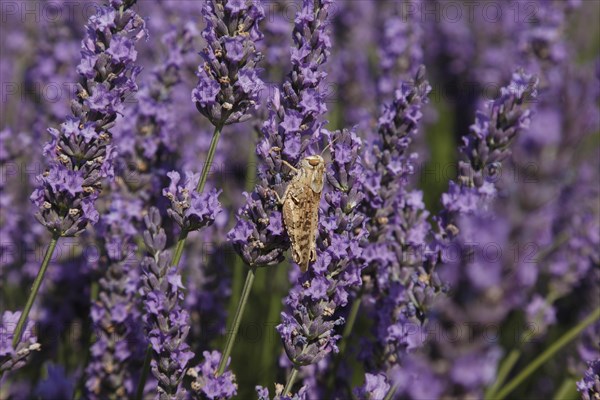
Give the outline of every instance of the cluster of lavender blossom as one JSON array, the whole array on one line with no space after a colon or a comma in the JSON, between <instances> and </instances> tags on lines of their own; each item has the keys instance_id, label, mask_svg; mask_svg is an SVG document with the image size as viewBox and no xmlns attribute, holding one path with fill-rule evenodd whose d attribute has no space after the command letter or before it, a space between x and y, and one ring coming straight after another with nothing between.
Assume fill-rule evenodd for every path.
<instances>
[{"instance_id":1,"label":"cluster of lavender blossom","mask_svg":"<svg viewBox=\"0 0 600 400\"><path fill-rule=\"evenodd\" d=\"M403 399L545 397L596 399L600 396L600 164L597 135L600 130L600 55L589 53L594 44L576 28L598 9L590 2L550 0L487 2L480 8L469 1L452 3L462 14L453 19L444 0L376 1L308 0L272 3L261 0L207 0L203 2L110 0L93 9L20 0L1 6L9 17L2 24L2 85L0 141L0 398L104 398L215 399L244 398L305 400L314 398ZM291 243L279 200L305 157L319 154L325 158L326 165L315 239L316 258L303 273L288 255ZM55 83L64 96L49 98L47 89ZM249 337L258 326L260 341Z\"/></svg>"}]
</instances>

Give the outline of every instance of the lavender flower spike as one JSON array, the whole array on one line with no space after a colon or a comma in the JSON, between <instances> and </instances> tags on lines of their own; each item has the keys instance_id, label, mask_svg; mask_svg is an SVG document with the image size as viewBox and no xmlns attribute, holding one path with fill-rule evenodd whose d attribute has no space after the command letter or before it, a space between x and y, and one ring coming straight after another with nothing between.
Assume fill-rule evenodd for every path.
<instances>
[{"instance_id":1,"label":"lavender flower spike","mask_svg":"<svg viewBox=\"0 0 600 400\"><path fill-rule=\"evenodd\" d=\"M145 343L143 327L139 326L141 310L135 306L139 272L139 261L136 256L137 247L134 243L146 204L155 204L167 171L171 169L175 141L166 134L173 131L172 110L168 107L172 102L172 88L181 81L180 70L185 56L191 49L191 42L198 35L192 22L179 29L172 28L161 38L167 49L162 63L155 67L149 79L140 88L137 105L126 108L126 113L114 133L115 145L120 149L115 168L121 170L121 176L137 176L139 180L120 180L112 184L110 197L111 203L107 212L102 215L96 229L101 251L99 262L99 288L98 299L92 306L91 314L96 333L96 342L92 345L90 361L86 370L86 397L91 399L132 398L131 374L137 361L143 357L144 346L131 346Z\"/></svg>"},{"instance_id":2,"label":"lavender flower spike","mask_svg":"<svg viewBox=\"0 0 600 400\"><path fill-rule=\"evenodd\" d=\"M74 115L56 129L49 129L52 139L44 148L44 153L50 161L49 169L39 177L40 184L30 197L38 209L36 217L55 237L76 235L85 229L88 223L96 223L99 217L94 204L99 195L103 178L114 178L112 162L114 154L110 130L118 114L122 113L125 97L138 89L134 79L140 71L140 67L134 65L137 55L134 43L145 36L144 20L130 8L136 0L112 0L109 6L100 7L97 13L89 18L82 44L82 59L77 70L81 77L78 87L77 99L72 100L71 108Z\"/></svg>"},{"instance_id":3,"label":"lavender flower spike","mask_svg":"<svg viewBox=\"0 0 600 400\"><path fill-rule=\"evenodd\" d=\"M150 252L150 256L146 257L142 263L142 293L145 310L145 321L148 331L149 340L154 356L151 363L151 370L158 382L158 399L181 399L185 397L185 390L181 385L188 363L194 356L185 341L190 328L188 314L181 306L183 297L181 276L176 268L171 268L169 251L165 251L167 237L161 226L160 212L155 208L151 208L145 219L147 229L144 233L144 242Z\"/></svg>"},{"instance_id":4,"label":"lavender flower spike","mask_svg":"<svg viewBox=\"0 0 600 400\"><path fill-rule=\"evenodd\" d=\"M332 0L304 0L302 8L296 15L293 37L295 45L292 49L292 62L293 68L283 86L283 97L276 91L269 105L269 119L265 122L261 131L265 135L257 147L257 155L262 161L258 171L259 183L252 194L246 194L246 203L238 212L236 226L227 234L229 239L246 264L250 267L239 304L233 324L234 328L228 337L218 371L222 373L236 336L240 321L254 277L255 268L263 266L272 265L282 261L289 242L284 232L282 215L273 192L282 183L291 180L290 170L284 175L282 156L292 165L297 165L309 146L319 141L322 137L320 117L326 112L326 107L321 89L321 83L326 74L321 69L328 56L331 45L327 28L327 17Z\"/></svg>"},{"instance_id":5,"label":"lavender flower spike","mask_svg":"<svg viewBox=\"0 0 600 400\"><path fill-rule=\"evenodd\" d=\"M458 233L457 227L451 220L460 214L470 214L480 209L485 209L491 198L495 196L496 190L495 185L503 160L511 154L510 145L517 135L529 126L531 112L528 103L536 100L538 79L521 71L513 73L511 82L508 86L501 89L500 97L488 104L489 109L487 113L478 112L475 123L471 126L471 133L463 138L464 143L460 149L463 160L459 162L459 171L458 184L451 181L448 192L442 196L444 211L438 221L444 234L451 238Z\"/></svg>"},{"instance_id":6,"label":"lavender flower spike","mask_svg":"<svg viewBox=\"0 0 600 400\"><path fill-rule=\"evenodd\" d=\"M419 131L418 127L423 115L422 110L428 99L431 88L425 76L425 68L420 65L413 80L401 82L394 94L394 99L385 105L378 122L377 136L365 158L367 171L366 198L361 210L368 218L366 226L369 232L369 240L362 243L363 255L368 267L363 275L365 282L365 293L369 299L366 304L371 303L374 322L373 327L377 340L373 345L372 353L367 357L373 360L388 359L387 354L399 352L407 347L406 327L420 322L416 317L417 311L410 299L429 300L429 293L437 280L433 271L425 269L419 257L426 235L430 228L427 221L428 213L424 205L421 191L407 189L408 180L413 171L413 155L408 153L409 148Z\"/></svg>"},{"instance_id":7,"label":"lavender flower spike","mask_svg":"<svg viewBox=\"0 0 600 400\"><path fill-rule=\"evenodd\" d=\"M71 102L73 116L61 125L60 130L48 129L53 138L44 148L44 153L50 160L48 170L38 177L40 184L30 197L37 209L36 218L53 235L14 333L13 346L17 344L59 238L66 236L74 236L83 231L89 223L97 223L98 215L94 205L102 186L102 179L114 177L112 161L114 150L110 143L112 136L109 130L124 106L124 100L127 95L137 90L135 79L141 68L134 65L137 55L134 44L146 35L144 20L130 8L135 4L135 0L111 0L108 6L100 7L95 15L89 18L82 44L82 58L77 70L81 77L77 98Z\"/></svg>"},{"instance_id":8,"label":"lavender flower spike","mask_svg":"<svg viewBox=\"0 0 600 400\"><path fill-rule=\"evenodd\" d=\"M208 45L201 54L205 62L198 70L199 83L192 93L192 98L197 108L214 126L219 127L247 120L252 116L248 112L255 109L259 94L264 85L257 75L256 65L262 57L256 50L256 41L262 39L262 35L258 29L258 22L264 18L264 12L260 1L218 0L206 0L203 6L203 13L207 25L202 34Z\"/></svg>"},{"instance_id":9,"label":"lavender flower spike","mask_svg":"<svg viewBox=\"0 0 600 400\"><path fill-rule=\"evenodd\" d=\"M261 39L262 35L258 29L258 23L265 15L260 3L256 0L243 1L235 0L208 0L203 3L203 12L207 25L202 34L208 45L202 54L205 62L198 72L199 80L197 87L192 91L192 100L198 109L215 127L204 165L195 191L199 193L203 192L220 137L223 126L246 120L250 117L249 110L254 109L263 83L258 77L255 67L261 57L256 51L255 42ZM181 258L189 229L198 229L201 225L186 227L182 218L178 221L177 214L185 211L177 209L175 203L172 203L174 213L170 214L182 228L174 253L173 264L177 265Z\"/></svg>"},{"instance_id":10,"label":"lavender flower spike","mask_svg":"<svg viewBox=\"0 0 600 400\"><path fill-rule=\"evenodd\" d=\"M292 288L285 301L290 310L281 313L282 323L276 327L282 338L287 356L296 367L312 364L321 360L332 351L337 352L337 342L340 336L335 333L335 327L344 323L344 319L335 314L337 310L347 305L350 292L362 285L361 272L363 265L352 261L360 258L363 253L359 243L366 237L365 220L364 215L359 211L363 196L364 171L359 161L361 141L354 133L345 130L333 133L332 156L333 160L327 172L327 180L334 190L325 194L325 205L321 210L317 243L317 260Z\"/></svg>"},{"instance_id":11,"label":"lavender flower spike","mask_svg":"<svg viewBox=\"0 0 600 400\"><path fill-rule=\"evenodd\" d=\"M140 358L139 347L131 344L143 343L142 332L138 323L141 312L134 305L137 290L138 260L135 254L137 248L133 243L132 237L136 232L133 215L141 215L141 203L114 192L110 208L102 217L95 229L101 239L101 256L99 260L99 269L103 272L98 281L99 291L98 298L91 306L91 318L94 324L96 339L90 350L91 356L86 371L86 399L113 399L133 396L127 390L127 381L131 379L128 368L136 358Z\"/></svg>"},{"instance_id":12,"label":"lavender flower spike","mask_svg":"<svg viewBox=\"0 0 600 400\"><path fill-rule=\"evenodd\" d=\"M263 137L257 148L257 155L262 162L258 170L259 183L251 194L246 194L246 204L239 210L236 226L228 233L228 238L247 265L255 267L277 264L284 259L284 253L289 244L283 228L283 220L272 191L291 179L290 171L284 170L283 159L293 165L297 165L306 152L309 145L322 139L321 130L322 124L318 119L327 112L323 92L322 83L326 73L321 70L328 57L331 44L327 27L327 18L331 2L327 0L321 1L304 0L302 8L297 14L293 34L295 45L292 49L292 70L283 86L283 94L277 89L269 102L269 117L261 129Z\"/></svg>"},{"instance_id":13,"label":"lavender flower spike","mask_svg":"<svg viewBox=\"0 0 600 400\"><path fill-rule=\"evenodd\" d=\"M163 190L163 195L169 199L171 203L170 207L167 211L168 215L179 225L182 231L189 232L201 229L203 227L212 224L217 216L222 210L218 200L218 196L221 192L214 189L207 193L199 193L194 189L198 186L199 174L194 174L190 172L186 172L186 178L183 185L179 185L180 179L180 174L174 170L166 174L171 180L169 187Z\"/></svg>"}]
</instances>

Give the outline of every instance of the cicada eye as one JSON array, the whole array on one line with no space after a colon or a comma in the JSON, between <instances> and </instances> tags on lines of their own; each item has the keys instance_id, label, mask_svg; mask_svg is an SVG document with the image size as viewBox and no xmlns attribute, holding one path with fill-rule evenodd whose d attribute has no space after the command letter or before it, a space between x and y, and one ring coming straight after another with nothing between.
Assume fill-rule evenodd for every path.
<instances>
[{"instance_id":1,"label":"cicada eye","mask_svg":"<svg viewBox=\"0 0 600 400\"><path fill-rule=\"evenodd\" d=\"M316 158L310 158L312 159L308 159L309 164L314 167L315 166L319 165L320 164L320 160Z\"/></svg>"}]
</instances>

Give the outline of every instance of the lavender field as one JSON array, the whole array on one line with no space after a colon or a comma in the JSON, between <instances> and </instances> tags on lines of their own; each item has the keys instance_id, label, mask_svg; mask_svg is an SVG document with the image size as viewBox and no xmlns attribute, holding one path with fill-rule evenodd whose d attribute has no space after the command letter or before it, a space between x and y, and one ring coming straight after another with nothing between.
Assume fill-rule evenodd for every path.
<instances>
[{"instance_id":1,"label":"lavender field","mask_svg":"<svg viewBox=\"0 0 600 400\"><path fill-rule=\"evenodd\" d=\"M0 0L0 399L219 399L302 400L569 399L600 400L600 24L600 0Z\"/></svg>"}]
</instances>

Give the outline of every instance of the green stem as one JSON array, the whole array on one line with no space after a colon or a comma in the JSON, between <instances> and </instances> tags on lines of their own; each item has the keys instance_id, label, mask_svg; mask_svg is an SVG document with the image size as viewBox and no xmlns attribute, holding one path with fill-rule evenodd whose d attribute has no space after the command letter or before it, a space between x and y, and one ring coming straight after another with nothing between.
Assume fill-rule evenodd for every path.
<instances>
[{"instance_id":1,"label":"green stem","mask_svg":"<svg viewBox=\"0 0 600 400\"><path fill-rule=\"evenodd\" d=\"M205 164L203 166L200 179L196 190L198 193L202 193L204 189L207 180L208 174L212 165L218 142L220 138L222 127L220 126L216 126L212 137L207 156Z\"/></svg>"},{"instance_id":2,"label":"green stem","mask_svg":"<svg viewBox=\"0 0 600 400\"><path fill-rule=\"evenodd\" d=\"M577 389L576 382L572 377L568 377L563 380L561 385L553 396L553 400L577 399Z\"/></svg>"},{"instance_id":3,"label":"green stem","mask_svg":"<svg viewBox=\"0 0 600 400\"><path fill-rule=\"evenodd\" d=\"M556 239L553 243L539 252L535 260L536 263L541 263L548 256L569 240L571 236L565 232L562 232Z\"/></svg>"},{"instance_id":4,"label":"green stem","mask_svg":"<svg viewBox=\"0 0 600 400\"><path fill-rule=\"evenodd\" d=\"M239 301L243 281L244 263L240 256L236 255L234 260L232 281L231 296L228 308L229 312L229 316L232 316ZM254 187L256 178L256 168L255 164L256 160L256 152L255 147L249 145L249 153L247 159L247 166L244 189L248 192L251 192Z\"/></svg>"},{"instance_id":5,"label":"green stem","mask_svg":"<svg viewBox=\"0 0 600 400\"><path fill-rule=\"evenodd\" d=\"M293 367L284 389L283 394L284 397L289 395L291 392L293 386L297 377L299 370L297 367Z\"/></svg>"},{"instance_id":6,"label":"green stem","mask_svg":"<svg viewBox=\"0 0 600 400\"><path fill-rule=\"evenodd\" d=\"M277 321L281 308L281 293L277 288L286 287L280 284L286 277L288 269L280 265L275 267L275 276L272 282L268 282L268 293L274 294L268 297L268 312L266 322L266 327L261 346L261 352L260 371L266 376L271 377L271 373L273 358L273 354L277 354L274 344L280 342L272 340L273 336L272 335L275 331L270 324L273 321Z\"/></svg>"},{"instance_id":7,"label":"green stem","mask_svg":"<svg viewBox=\"0 0 600 400\"><path fill-rule=\"evenodd\" d=\"M142 371L139 382L137 387L135 399L138 400L142 400L146 381L147 376L150 369L150 365L152 357L152 349L151 345L148 345L145 355L143 364Z\"/></svg>"},{"instance_id":8,"label":"green stem","mask_svg":"<svg viewBox=\"0 0 600 400\"><path fill-rule=\"evenodd\" d=\"M342 338L339 347L339 353L336 360L340 360L344 354L347 346L347 341L354 327L355 322L362 302L362 293L359 293L358 297L355 300L352 305L352 307L348 316L348 320L344 328Z\"/></svg>"},{"instance_id":9,"label":"green stem","mask_svg":"<svg viewBox=\"0 0 600 400\"><path fill-rule=\"evenodd\" d=\"M485 399L492 399L495 394L499 388L503 385L510 372L520 357L521 351L517 349L513 349L509 354L504 360L500 366L496 380L493 385L488 388L485 394Z\"/></svg>"},{"instance_id":10,"label":"green stem","mask_svg":"<svg viewBox=\"0 0 600 400\"><path fill-rule=\"evenodd\" d=\"M96 301L98 299L99 291L99 285L98 281L93 281L90 286L90 299L92 303Z\"/></svg>"},{"instance_id":11,"label":"green stem","mask_svg":"<svg viewBox=\"0 0 600 400\"><path fill-rule=\"evenodd\" d=\"M385 396L383 400L391 400L393 397L398 388L397 385L393 385L389 390Z\"/></svg>"},{"instance_id":12,"label":"green stem","mask_svg":"<svg viewBox=\"0 0 600 400\"><path fill-rule=\"evenodd\" d=\"M55 250L58 240L58 236L53 236L47 249L39 271L34 281L24 309L20 317L15 330L12 342L13 349L15 348L19 342L27 319L36 297L53 254Z\"/></svg>"},{"instance_id":13,"label":"green stem","mask_svg":"<svg viewBox=\"0 0 600 400\"><path fill-rule=\"evenodd\" d=\"M218 143L220 138L222 127L216 125L209 148L206 160L202 168L201 175L195 192L202 193L204 189L210 169L212 165ZM188 233L184 228L180 234L177 242L171 264L174 266L178 265L181 259Z\"/></svg>"},{"instance_id":14,"label":"green stem","mask_svg":"<svg viewBox=\"0 0 600 400\"><path fill-rule=\"evenodd\" d=\"M227 337L226 343L224 349L217 371L216 376L220 376L224 372L239 329L240 322L254 281L256 267L250 267L248 271L247 276L239 303L234 317L233 324L231 328L231 332Z\"/></svg>"},{"instance_id":15,"label":"green stem","mask_svg":"<svg viewBox=\"0 0 600 400\"><path fill-rule=\"evenodd\" d=\"M88 365L90 357L90 350L95 341L95 337L93 328L88 322L86 325L86 331L85 335L88 339L87 340L88 344L84 352L85 352L83 357L84 361L83 365ZM82 395L85 383L86 374L82 374L78 382L77 387L73 394L73 399L80 399ZM99 289L99 284L97 280L94 280L90 285L90 304L92 304L98 299Z\"/></svg>"},{"instance_id":16,"label":"green stem","mask_svg":"<svg viewBox=\"0 0 600 400\"><path fill-rule=\"evenodd\" d=\"M188 231L184 229L180 233L178 240L175 247L175 250L171 263L173 266L177 266L179 263L181 259L185 245L185 243L188 233Z\"/></svg>"},{"instance_id":17,"label":"green stem","mask_svg":"<svg viewBox=\"0 0 600 400\"><path fill-rule=\"evenodd\" d=\"M569 330L535 359L503 388L498 393L494 400L502 400L509 394L519 385L557 352L577 337L581 332L600 318L600 308L598 308L577 325Z\"/></svg>"},{"instance_id":18,"label":"green stem","mask_svg":"<svg viewBox=\"0 0 600 400\"><path fill-rule=\"evenodd\" d=\"M232 293L228 307L229 313L229 319L231 319L235 312L235 308L239 303L242 287L243 275L244 263L241 257L236 254L233 265L233 271L231 293ZM230 321L227 322L230 324Z\"/></svg>"},{"instance_id":19,"label":"green stem","mask_svg":"<svg viewBox=\"0 0 600 400\"><path fill-rule=\"evenodd\" d=\"M206 160L202 168L201 175L196 191L199 193L203 192L207 179L209 171L212 165L217 146L221 135L222 126L215 126L208 152ZM188 232L187 230L183 229L180 234L176 245L171 264L174 266L178 265L181 259L183 253ZM149 370L150 361L152 354L150 347L146 352L146 356L144 362L144 367L141 374L138 389L137 398L141 400L141 395L143 394L143 390Z\"/></svg>"},{"instance_id":20,"label":"green stem","mask_svg":"<svg viewBox=\"0 0 600 400\"><path fill-rule=\"evenodd\" d=\"M335 356L334 363L331 373L329 376L327 384L327 397L330 397L331 393L334 388L335 380L340 363L343 359L347 345L348 339L353 329L362 301L362 293L358 293L357 297L354 301L348 316L347 324L345 324L341 339L338 346L339 350L338 354Z\"/></svg>"}]
</instances>

